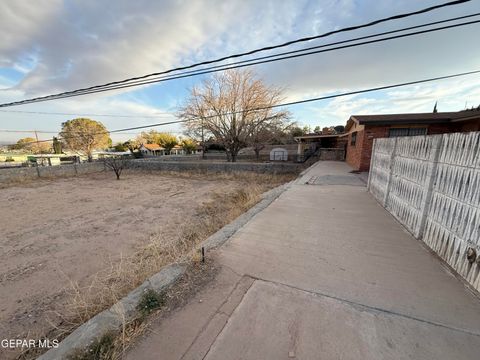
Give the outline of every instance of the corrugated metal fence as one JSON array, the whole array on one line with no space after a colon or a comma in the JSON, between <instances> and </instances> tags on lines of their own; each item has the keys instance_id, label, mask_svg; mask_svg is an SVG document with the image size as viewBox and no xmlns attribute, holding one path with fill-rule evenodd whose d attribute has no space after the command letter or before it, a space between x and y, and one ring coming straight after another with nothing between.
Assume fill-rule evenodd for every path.
<instances>
[{"instance_id":1,"label":"corrugated metal fence","mask_svg":"<svg viewBox=\"0 0 480 360\"><path fill-rule=\"evenodd\" d=\"M424 136L375 139L368 188L375 198L405 226L417 239L421 239L448 263L474 287L480 291L480 132Z\"/></svg>"}]
</instances>

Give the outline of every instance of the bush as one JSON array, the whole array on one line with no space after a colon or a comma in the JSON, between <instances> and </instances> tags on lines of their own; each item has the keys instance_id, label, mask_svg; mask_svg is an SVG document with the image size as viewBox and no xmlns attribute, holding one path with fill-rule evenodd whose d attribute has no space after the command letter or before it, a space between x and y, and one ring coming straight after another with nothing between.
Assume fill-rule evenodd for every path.
<instances>
[{"instance_id":1,"label":"bush","mask_svg":"<svg viewBox=\"0 0 480 360\"><path fill-rule=\"evenodd\" d=\"M152 289L147 289L142 296L136 308L141 312L144 317L149 314L156 309L160 308L164 303L165 301L162 295Z\"/></svg>"},{"instance_id":2,"label":"bush","mask_svg":"<svg viewBox=\"0 0 480 360\"><path fill-rule=\"evenodd\" d=\"M111 359L114 350L115 334L112 332L108 332L99 339L94 342L85 350L78 350L68 357L69 360L102 360Z\"/></svg>"}]
</instances>

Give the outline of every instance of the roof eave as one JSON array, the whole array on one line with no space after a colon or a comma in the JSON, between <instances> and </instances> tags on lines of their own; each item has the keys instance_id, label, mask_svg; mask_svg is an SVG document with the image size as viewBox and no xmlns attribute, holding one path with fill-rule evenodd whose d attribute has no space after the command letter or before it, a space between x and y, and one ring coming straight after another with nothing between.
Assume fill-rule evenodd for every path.
<instances>
[{"instance_id":1,"label":"roof eave","mask_svg":"<svg viewBox=\"0 0 480 360\"><path fill-rule=\"evenodd\" d=\"M360 120L357 122L361 125L394 125L403 124L401 125L410 124L426 124L445 123L449 123L453 120L449 119L419 119L415 120L409 119L399 119L395 120Z\"/></svg>"}]
</instances>

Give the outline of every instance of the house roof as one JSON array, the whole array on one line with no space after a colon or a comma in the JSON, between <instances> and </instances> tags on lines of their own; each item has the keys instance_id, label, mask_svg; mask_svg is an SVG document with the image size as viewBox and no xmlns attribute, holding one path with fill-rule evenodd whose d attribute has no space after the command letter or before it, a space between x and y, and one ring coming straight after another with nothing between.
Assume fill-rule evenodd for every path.
<instances>
[{"instance_id":1,"label":"house roof","mask_svg":"<svg viewBox=\"0 0 480 360\"><path fill-rule=\"evenodd\" d=\"M403 124L420 124L443 123L455 122L473 120L477 119L480 120L480 110L465 110L463 111L454 112L422 113L387 114L373 115L352 115L348 121L346 127L347 131L353 124L355 122L361 125L380 125Z\"/></svg>"},{"instance_id":2,"label":"house roof","mask_svg":"<svg viewBox=\"0 0 480 360\"><path fill-rule=\"evenodd\" d=\"M162 150L164 150L164 148L157 144L142 144L143 147L151 151Z\"/></svg>"},{"instance_id":3,"label":"house roof","mask_svg":"<svg viewBox=\"0 0 480 360\"><path fill-rule=\"evenodd\" d=\"M340 134L310 134L299 136L295 136L294 139L297 140L309 139L328 138L341 137L346 135L348 134L342 133Z\"/></svg>"}]
</instances>

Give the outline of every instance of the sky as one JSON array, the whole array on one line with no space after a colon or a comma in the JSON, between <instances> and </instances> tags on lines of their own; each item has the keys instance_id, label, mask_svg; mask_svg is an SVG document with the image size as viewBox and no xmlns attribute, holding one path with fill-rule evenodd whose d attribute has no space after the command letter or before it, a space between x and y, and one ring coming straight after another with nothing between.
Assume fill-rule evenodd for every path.
<instances>
[{"instance_id":1,"label":"sky","mask_svg":"<svg viewBox=\"0 0 480 360\"><path fill-rule=\"evenodd\" d=\"M315 1L297 0L233 0L229 1L203 0L156 1L136 0L78 0L1 0L0 5L0 103L71 90L163 70L317 34L441 3L448 0L319 0ZM480 69L479 23L444 31L250 67L266 84L283 88L285 102ZM81 116L101 121L110 130L175 120L174 114L185 100L191 87L205 78L198 76L153 85L0 109L0 143L11 143L22 137L34 135L28 132L6 132L2 130L43 131L59 132L62 122ZM438 101L438 111L457 111L480 104L480 74L465 77L288 107L294 121L312 127L345 124L351 114L430 112ZM480 11L480 0L473 0L468 3L319 40L292 46L291 50L468 14ZM133 131L125 134L111 134L114 142L136 137ZM170 125L156 129L181 134L181 125ZM35 112L63 113L72 115L44 115ZM37 133L40 139L50 138L53 134Z\"/></svg>"}]
</instances>

